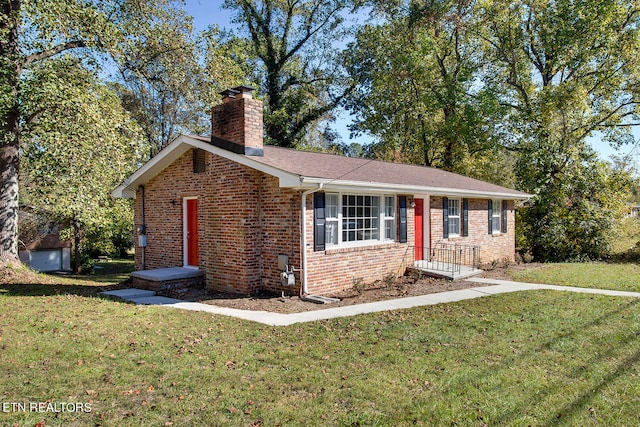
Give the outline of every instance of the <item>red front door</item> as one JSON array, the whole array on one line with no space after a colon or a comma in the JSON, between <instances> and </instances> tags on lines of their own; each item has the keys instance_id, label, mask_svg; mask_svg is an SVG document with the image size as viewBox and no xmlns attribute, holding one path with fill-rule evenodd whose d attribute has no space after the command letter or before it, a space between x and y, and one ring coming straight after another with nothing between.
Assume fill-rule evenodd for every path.
<instances>
[{"instance_id":1,"label":"red front door","mask_svg":"<svg viewBox=\"0 0 640 427\"><path fill-rule=\"evenodd\" d=\"M186 255L187 265L194 266L198 266L198 224L197 220L198 216L198 199L186 199L186 229L187 233L186 240Z\"/></svg>"},{"instance_id":2,"label":"red front door","mask_svg":"<svg viewBox=\"0 0 640 427\"><path fill-rule=\"evenodd\" d=\"M415 206L414 210L415 230L415 260L423 260L424 248L424 233L423 229L424 219L423 220L424 212L424 199L414 198Z\"/></svg>"}]
</instances>

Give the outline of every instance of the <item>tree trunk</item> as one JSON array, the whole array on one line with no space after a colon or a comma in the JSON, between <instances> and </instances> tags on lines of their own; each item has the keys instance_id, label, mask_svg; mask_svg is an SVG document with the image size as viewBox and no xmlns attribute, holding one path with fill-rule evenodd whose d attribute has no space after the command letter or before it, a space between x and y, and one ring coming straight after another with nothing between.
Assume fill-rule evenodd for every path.
<instances>
[{"instance_id":1,"label":"tree trunk","mask_svg":"<svg viewBox=\"0 0 640 427\"><path fill-rule=\"evenodd\" d=\"M18 179L19 162L18 149L18 139L16 134L11 142L7 143L3 142L0 152L0 168L1 172L0 183L0 262L14 262L18 261ZM2 132L6 132L5 128Z\"/></svg>"},{"instance_id":2,"label":"tree trunk","mask_svg":"<svg viewBox=\"0 0 640 427\"><path fill-rule=\"evenodd\" d=\"M18 207L19 141L19 105L18 101L19 85L19 78L21 71L21 59L18 41L18 21L21 2L17 0L0 0L0 30L3 34L0 44L0 91L8 95L0 106L0 164L0 262L19 262L18 251Z\"/></svg>"},{"instance_id":3,"label":"tree trunk","mask_svg":"<svg viewBox=\"0 0 640 427\"><path fill-rule=\"evenodd\" d=\"M74 242L73 241L74 263L74 274L81 274L82 265L80 251L80 225L78 220L74 217L72 227L73 232L73 236Z\"/></svg>"}]
</instances>

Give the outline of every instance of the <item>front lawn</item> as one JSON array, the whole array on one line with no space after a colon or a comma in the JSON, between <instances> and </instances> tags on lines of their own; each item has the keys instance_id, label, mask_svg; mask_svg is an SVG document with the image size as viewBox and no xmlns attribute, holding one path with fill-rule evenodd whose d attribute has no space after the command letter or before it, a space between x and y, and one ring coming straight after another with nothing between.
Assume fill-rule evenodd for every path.
<instances>
[{"instance_id":1,"label":"front lawn","mask_svg":"<svg viewBox=\"0 0 640 427\"><path fill-rule=\"evenodd\" d=\"M640 265L634 264L588 263L562 263L544 265L538 268L527 269L513 273L514 280L523 282L542 283L569 286L640 292Z\"/></svg>"},{"instance_id":2,"label":"front lawn","mask_svg":"<svg viewBox=\"0 0 640 427\"><path fill-rule=\"evenodd\" d=\"M640 300L547 291L522 292L434 306L276 328L211 314L135 305L71 293L19 294L13 287L0 285L0 400L5 411L0 412L0 425L33 426L42 421L47 426L211 426L442 425L476 426L489 425L635 425L640 417ZM87 403L92 412L22 412L12 403L44 403Z\"/></svg>"}]
</instances>

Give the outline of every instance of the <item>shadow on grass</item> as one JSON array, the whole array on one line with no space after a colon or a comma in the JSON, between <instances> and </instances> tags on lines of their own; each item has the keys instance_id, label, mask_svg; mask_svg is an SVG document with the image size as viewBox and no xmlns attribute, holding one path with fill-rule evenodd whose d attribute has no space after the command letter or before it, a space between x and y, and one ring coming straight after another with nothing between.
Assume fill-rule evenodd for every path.
<instances>
[{"instance_id":1,"label":"shadow on grass","mask_svg":"<svg viewBox=\"0 0 640 427\"><path fill-rule=\"evenodd\" d=\"M624 338L618 340L617 345L611 345L608 349L604 348L598 354L588 357L582 362L573 367L568 364L562 371L568 378L577 380L592 379L589 385L583 388L581 393L568 401L564 406L557 408L551 416L542 425L553 425L566 423L567 419L577 415L604 389L618 378L633 370L640 360L640 352L634 351L632 346L636 341L636 335L630 333ZM559 342L566 339L573 340L586 330L596 329L605 325L613 319L619 317L624 312L629 311L640 303L637 299L621 305L616 309L607 311L585 322L578 322L563 332L553 336L539 346L525 350L518 356L504 361L506 366L515 363L517 359L523 359L528 356L550 350ZM499 425L511 425L521 413L523 407L527 407L527 402L521 402L521 405L512 408L503 412L497 420ZM559 392L561 384L550 384L536 393L536 400L541 401ZM618 363L616 355L632 354ZM596 380L599 370L610 371L602 375L600 382Z\"/></svg>"},{"instance_id":2,"label":"shadow on grass","mask_svg":"<svg viewBox=\"0 0 640 427\"><path fill-rule=\"evenodd\" d=\"M52 274L41 274L27 268L17 268L3 270L8 277L3 284L0 279L0 296L43 296L66 295L76 295L86 297L93 297L98 296L100 292L118 289L126 287L129 276L133 269L133 260L115 260L109 263L100 263L94 274L86 275Z\"/></svg>"},{"instance_id":3,"label":"shadow on grass","mask_svg":"<svg viewBox=\"0 0 640 427\"><path fill-rule=\"evenodd\" d=\"M100 292L123 288L123 285L119 283L113 284L107 284L100 286L96 286L76 284L39 284L27 283L19 284L6 284L0 285L0 296L44 296L67 295L76 295L86 297L97 297Z\"/></svg>"}]
</instances>

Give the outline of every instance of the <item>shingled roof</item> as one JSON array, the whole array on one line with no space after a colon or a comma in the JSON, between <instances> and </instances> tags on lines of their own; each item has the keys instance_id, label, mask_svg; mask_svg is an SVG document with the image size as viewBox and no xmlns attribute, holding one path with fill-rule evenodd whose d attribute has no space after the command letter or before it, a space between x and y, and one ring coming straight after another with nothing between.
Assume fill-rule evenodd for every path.
<instances>
[{"instance_id":1,"label":"shingled roof","mask_svg":"<svg viewBox=\"0 0 640 427\"><path fill-rule=\"evenodd\" d=\"M296 150L264 145L263 156L249 156L233 152L212 144L210 137L181 135L112 192L113 197L135 197L135 188L147 182L188 150L195 147L202 149L279 178L281 187L300 188L313 188L322 183L328 191L332 188L353 191L359 190L398 193L422 193L426 194L484 198L525 199L530 196L526 193L430 167L387 162L315 152Z\"/></svg>"},{"instance_id":2,"label":"shingled roof","mask_svg":"<svg viewBox=\"0 0 640 427\"><path fill-rule=\"evenodd\" d=\"M287 173L299 176L302 181L310 182L314 179L325 184L369 184L373 186L387 186L410 187L416 190L422 188L432 193L450 194L454 192L475 193L479 195L490 195L518 199L529 198L528 194L501 186L431 167L381 161L362 158L357 158L318 152L304 151L272 146L264 146L264 156L250 156L252 160ZM194 138L208 143L211 138L198 136Z\"/></svg>"}]
</instances>

